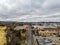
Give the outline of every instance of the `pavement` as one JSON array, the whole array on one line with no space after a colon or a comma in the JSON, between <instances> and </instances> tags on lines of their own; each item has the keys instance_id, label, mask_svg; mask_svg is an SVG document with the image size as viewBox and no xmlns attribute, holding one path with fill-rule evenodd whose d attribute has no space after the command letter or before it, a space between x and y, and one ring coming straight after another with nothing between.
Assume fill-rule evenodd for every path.
<instances>
[{"instance_id":1,"label":"pavement","mask_svg":"<svg viewBox=\"0 0 60 45\"><path fill-rule=\"evenodd\" d=\"M24 45L34 45L34 38L32 33L31 30L27 30L27 38L25 42L26 44Z\"/></svg>"}]
</instances>

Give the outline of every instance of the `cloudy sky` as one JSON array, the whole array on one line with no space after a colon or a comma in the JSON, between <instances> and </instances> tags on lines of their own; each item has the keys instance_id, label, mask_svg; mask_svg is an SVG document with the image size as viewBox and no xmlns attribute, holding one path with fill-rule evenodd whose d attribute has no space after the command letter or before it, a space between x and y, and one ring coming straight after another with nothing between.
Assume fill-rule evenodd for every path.
<instances>
[{"instance_id":1,"label":"cloudy sky","mask_svg":"<svg viewBox=\"0 0 60 45\"><path fill-rule=\"evenodd\" d=\"M13 21L26 22L60 22L60 0L1 0L0 3L0 21Z\"/></svg>"}]
</instances>

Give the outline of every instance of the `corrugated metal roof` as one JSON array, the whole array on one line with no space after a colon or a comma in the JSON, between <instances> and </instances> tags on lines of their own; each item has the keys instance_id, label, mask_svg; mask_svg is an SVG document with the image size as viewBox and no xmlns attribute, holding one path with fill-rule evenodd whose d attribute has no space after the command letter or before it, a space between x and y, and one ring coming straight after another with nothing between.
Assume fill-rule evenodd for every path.
<instances>
[{"instance_id":1,"label":"corrugated metal roof","mask_svg":"<svg viewBox=\"0 0 60 45\"><path fill-rule=\"evenodd\" d=\"M24 29L24 26L16 26L14 29L16 30L17 28L17 30L22 29Z\"/></svg>"},{"instance_id":2,"label":"corrugated metal roof","mask_svg":"<svg viewBox=\"0 0 60 45\"><path fill-rule=\"evenodd\" d=\"M57 26L53 25L42 25L44 26L38 25L34 25L35 29L36 27L43 28L57 28Z\"/></svg>"}]
</instances>

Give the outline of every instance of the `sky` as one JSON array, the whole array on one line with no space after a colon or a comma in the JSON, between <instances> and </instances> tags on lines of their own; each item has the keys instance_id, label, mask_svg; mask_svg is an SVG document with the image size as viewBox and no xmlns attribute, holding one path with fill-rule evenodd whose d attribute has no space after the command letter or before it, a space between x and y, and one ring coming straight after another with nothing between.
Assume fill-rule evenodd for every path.
<instances>
[{"instance_id":1,"label":"sky","mask_svg":"<svg viewBox=\"0 0 60 45\"><path fill-rule=\"evenodd\" d=\"M12 21L25 22L60 22L60 0L0 0L0 21Z\"/></svg>"}]
</instances>

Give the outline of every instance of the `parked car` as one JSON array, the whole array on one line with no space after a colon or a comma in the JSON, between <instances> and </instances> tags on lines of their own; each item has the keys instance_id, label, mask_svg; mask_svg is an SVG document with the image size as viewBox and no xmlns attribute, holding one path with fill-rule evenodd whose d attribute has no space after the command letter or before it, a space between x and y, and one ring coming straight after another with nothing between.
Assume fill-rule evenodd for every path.
<instances>
[{"instance_id":1,"label":"parked car","mask_svg":"<svg viewBox=\"0 0 60 45\"><path fill-rule=\"evenodd\" d=\"M38 45L56 45L53 40L45 37L40 38L36 39L38 40Z\"/></svg>"},{"instance_id":2,"label":"parked car","mask_svg":"<svg viewBox=\"0 0 60 45\"><path fill-rule=\"evenodd\" d=\"M57 45L51 40L53 39L46 39L45 41L45 45Z\"/></svg>"}]
</instances>

